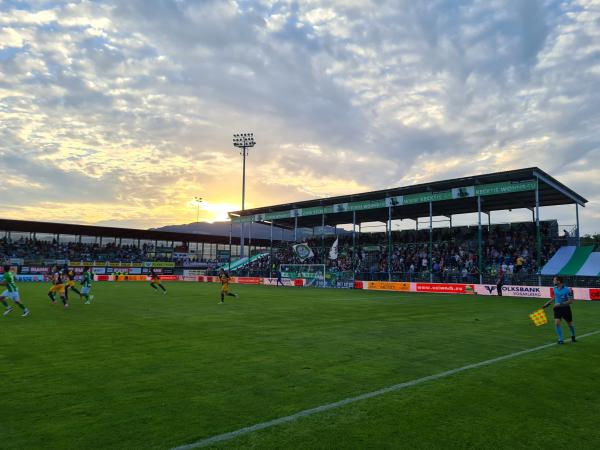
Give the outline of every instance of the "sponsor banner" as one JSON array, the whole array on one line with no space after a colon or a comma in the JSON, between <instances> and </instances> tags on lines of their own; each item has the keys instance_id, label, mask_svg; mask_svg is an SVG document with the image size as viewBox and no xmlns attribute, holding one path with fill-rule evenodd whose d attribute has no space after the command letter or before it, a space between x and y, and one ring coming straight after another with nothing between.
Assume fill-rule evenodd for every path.
<instances>
[{"instance_id":1,"label":"sponsor banner","mask_svg":"<svg viewBox=\"0 0 600 450\"><path fill-rule=\"evenodd\" d=\"M243 284L247 284L254 285L262 284L262 279L259 277L232 277L231 283Z\"/></svg>"},{"instance_id":2,"label":"sponsor banner","mask_svg":"<svg viewBox=\"0 0 600 450\"><path fill-rule=\"evenodd\" d=\"M204 270L188 269L184 269L183 274L185 276L189 276L196 277L201 275L205 275L206 271Z\"/></svg>"},{"instance_id":3,"label":"sponsor banner","mask_svg":"<svg viewBox=\"0 0 600 450\"><path fill-rule=\"evenodd\" d=\"M417 292L447 293L452 294L475 294L475 284L456 284L434 283L413 283L416 285L415 290Z\"/></svg>"},{"instance_id":4,"label":"sponsor banner","mask_svg":"<svg viewBox=\"0 0 600 450\"><path fill-rule=\"evenodd\" d=\"M506 296L537 298L551 298L551 288L547 287L533 286L519 286L505 285L502 289L502 294ZM484 284L486 285L476 285L476 290L479 295L498 295L496 286L494 285Z\"/></svg>"},{"instance_id":5,"label":"sponsor banner","mask_svg":"<svg viewBox=\"0 0 600 450\"><path fill-rule=\"evenodd\" d=\"M23 266L22 268L21 266L20 273L23 274L27 274L31 271L29 271L29 267Z\"/></svg>"},{"instance_id":6,"label":"sponsor banner","mask_svg":"<svg viewBox=\"0 0 600 450\"><path fill-rule=\"evenodd\" d=\"M573 298L576 300L591 300L591 295L590 291L593 289L583 288L570 288L573 293ZM551 290L551 291L553 295L553 290Z\"/></svg>"},{"instance_id":7,"label":"sponsor banner","mask_svg":"<svg viewBox=\"0 0 600 450\"><path fill-rule=\"evenodd\" d=\"M41 282L45 281L45 276L43 275L16 275L15 277L17 282Z\"/></svg>"},{"instance_id":8,"label":"sponsor banner","mask_svg":"<svg viewBox=\"0 0 600 450\"><path fill-rule=\"evenodd\" d=\"M181 277L182 282L183 281L190 282L196 282L201 281L199 276L187 276L185 275Z\"/></svg>"},{"instance_id":9,"label":"sponsor banner","mask_svg":"<svg viewBox=\"0 0 600 450\"><path fill-rule=\"evenodd\" d=\"M263 278L261 282L265 285L273 285L273 286L277 285L277 278ZM293 280L292 280L288 278L282 278L282 282L284 286L294 286Z\"/></svg>"},{"instance_id":10,"label":"sponsor banner","mask_svg":"<svg viewBox=\"0 0 600 450\"><path fill-rule=\"evenodd\" d=\"M600 301L600 289L598 288L592 288L590 289L589 290L589 299L595 301Z\"/></svg>"},{"instance_id":11,"label":"sponsor banner","mask_svg":"<svg viewBox=\"0 0 600 450\"><path fill-rule=\"evenodd\" d=\"M409 205L413 204L424 203L447 200L452 200L452 191L448 190L449 191L431 192L427 192L414 194L404 195L403 198L403 205Z\"/></svg>"},{"instance_id":12,"label":"sponsor banner","mask_svg":"<svg viewBox=\"0 0 600 450\"><path fill-rule=\"evenodd\" d=\"M147 268L171 268L175 267L175 263L173 262L143 262L142 265Z\"/></svg>"},{"instance_id":13,"label":"sponsor banner","mask_svg":"<svg viewBox=\"0 0 600 450\"><path fill-rule=\"evenodd\" d=\"M294 286L299 287L301 287L305 285L305 280L303 279L298 278L293 280Z\"/></svg>"},{"instance_id":14,"label":"sponsor banner","mask_svg":"<svg viewBox=\"0 0 600 450\"><path fill-rule=\"evenodd\" d=\"M475 195L480 196L495 195L512 193L535 190L537 185L536 180L525 180L527 181L515 182L503 182L490 184L486 184L475 186Z\"/></svg>"},{"instance_id":15,"label":"sponsor banner","mask_svg":"<svg viewBox=\"0 0 600 450\"><path fill-rule=\"evenodd\" d=\"M332 284L326 282L325 287L329 288L340 289L350 289L354 287L354 283L351 281L338 281Z\"/></svg>"},{"instance_id":16,"label":"sponsor banner","mask_svg":"<svg viewBox=\"0 0 600 450\"><path fill-rule=\"evenodd\" d=\"M119 274L121 275L114 275L113 277L114 281L120 281L118 282L125 281L147 281L147 277L144 275L123 275Z\"/></svg>"},{"instance_id":17,"label":"sponsor banner","mask_svg":"<svg viewBox=\"0 0 600 450\"><path fill-rule=\"evenodd\" d=\"M209 282L207 283L216 282L220 282L220 281L217 276L198 276L198 281L201 282Z\"/></svg>"},{"instance_id":18,"label":"sponsor banner","mask_svg":"<svg viewBox=\"0 0 600 450\"><path fill-rule=\"evenodd\" d=\"M175 275L160 275L160 280L163 281L175 281L179 278Z\"/></svg>"},{"instance_id":19,"label":"sponsor banner","mask_svg":"<svg viewBox=\"0 0 600 450\"><path fill-rule=\"evenodd\" d=\"M363 281L355 281L354 284L354 289L364 289L364 285L365 285Z\"/></svg>"},{"instance_id":20,"label":"sponsor banner","mask_svg":"<svg viewBox=\"0 0 600 450\"><path fill-rule=\"evenodd\" d=\"M98 274L94 275L94 280L97 281L112 281L112 277L108 275L96 275Z\"/></svg>"},{"instance_id":21,"label":"sponsor banner","mask_svg":"<svg viewBox=\"0 0 600 450\"><path fill-rule=\"evenodd\" d=\"M129 269L129 273L133 275L138 275L142 274L142 268L140 267L130 267Z\"/></svg>"},{"instance_id":22,"label":"sponsor banner","mask_svg":"<svg viewBox=\"0 0 600 450\"><path fill-rule=\"evenodd\" d=\"M459 199L463 198L474 197L475 195L475 186L465 186L467 187L453 188L452 191L452 198L455 199Z\"/></svg>"},{"instance_id":23,"label":"sponsor banner","mask_svg":"<svg viewBox=\"0 0 600 450\"><path fill-rule=\"evenodd\" d=\"M398 206L402 206L404 203L404 197L402 196L395 196L393 197L389 197L385 199L385 206L387 207L392 206L390 207Z\"/></svg>"},{"instance_id":24,"label":"sponsor banner","mask_svg":"<svg viewBox=\"0 0 600 450\"><path fill-rule=\"evenodd\" d=\"M95 274L101 275L106 274L106 268L104 267L93 267L93 269L92 269Z\"/></svg>"},{"instance_id":25,"label":"sponsor banner","mask_svg":"<svg viewBox=\"0 0 600 450\"><path fill-rule=\"evenodd\" d=\"M381 249L379 245L366 245L368 246L363 246L362 249L365 252L379 252Z\"/></svg>"},{"instance_id":26,"label":"sponsor banner","mask_svg":"<svg viewBox=\"0 0 600 450\"><path fill-rule=\"evenodd\" d=\"M400 291L411 291L411 283L407 282L396 282L374 281L368 281L367 284L367 289L372 290Z\"/></svg>"}]
</instances>

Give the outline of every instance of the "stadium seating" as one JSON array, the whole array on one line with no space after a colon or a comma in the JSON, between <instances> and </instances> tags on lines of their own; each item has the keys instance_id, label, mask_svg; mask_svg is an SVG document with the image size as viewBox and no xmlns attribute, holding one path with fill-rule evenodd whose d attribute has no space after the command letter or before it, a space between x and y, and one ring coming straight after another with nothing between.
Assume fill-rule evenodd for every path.
<instances>
[{"instance_id":1,"label":"stadium seating","mask_svg":"<svg viewBox=\"0 0 600 450\"><path fill-rule=\"evenodd\" d=\"M576 248L575 246L563 246L556 252L546 265L542 268L541 273L543 275L554 275L559 273L562 268L566 265L571 258L575 252Z\"/></svg>"},{"instance_id":2,"label":"stadium seating","mask_svg":"<svg viewBox=\"0 0 600 450\"><path fill-rule=\"evenodd\" d=\"M577 276L600 276L600 252L592 252L589 256L585 263L582 266L577 273Z\"/></svg>"}]
</instances>

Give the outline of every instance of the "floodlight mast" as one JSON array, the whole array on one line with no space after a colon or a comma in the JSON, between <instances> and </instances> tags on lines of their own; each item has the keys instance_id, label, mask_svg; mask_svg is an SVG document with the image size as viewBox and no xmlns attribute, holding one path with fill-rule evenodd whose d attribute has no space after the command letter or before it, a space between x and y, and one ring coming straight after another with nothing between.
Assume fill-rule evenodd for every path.
<instances>
[{"instance_id":1,"label":"floodlight mast","mask_svg":"<svg viewBox=\"0 0 600 450\"><path fill-rule=\"evenodd\" d=\"M199 223L199 217L200 205L203 201L203 198L201 197L197 197L197 195L194 199L194 200L197 205L197 219L196 223Z\"/></svg>"},{"instance_id":2,"label":"floodlight mast","mask_svg":"<svg viewBox=\"0 0 600 450\"><path fill-rule=\"evenodd\" d=\"M242 189L242 212L245 208L245 191L246 169L246 157L248 154L248 149L254 147L256 143L254 137L253 133L233 134L233 143L234 147L239 148L243 159ZM240 244L240 258L244 258L244 225L242 221L240 224L241 229Z\"/></svg>"}]
</instances>

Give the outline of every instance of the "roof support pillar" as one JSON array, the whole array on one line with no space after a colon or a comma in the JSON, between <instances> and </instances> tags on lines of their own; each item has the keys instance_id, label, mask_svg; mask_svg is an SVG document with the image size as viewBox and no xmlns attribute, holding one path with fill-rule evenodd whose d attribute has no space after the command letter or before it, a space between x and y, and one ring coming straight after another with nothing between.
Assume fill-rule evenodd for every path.
<instances>
[{"instance_id":1,"label":"roof support pillar","mask_svg":"<svg viewBox=\"0 0 600 450\"><path fill-rule=\"evenodd\" d=\"M391 204L388 208L388 220L386 224L387 232L388 262L388 281L391 281L392 277L391 272L391 263L392 259L391 255L392 251L392 243L391 234L392 222L391 224L392 218L392 209Z\"/></svg>"},{"instance_id":2,"label":"roof support pillar","mask_svg":"<svg viewBox=\"0 0 600 450\"><path fill-rule=\"evenodd\" d=\"M540 264L541 266L541 244L540 221L540 214L539 209L540 205L539 196L539 179L536 183L535 196L535 205L536 227L536 247L537 259L536 257L537 263L537 272L539 273L541 269Z\"/></svg>"},{"instance_id":3,"label":"roof support pillar","mask_svg":"<svg viewBox=\"0 0 600 450\"><path fill-rule=\"evenodd\" d=\"M479 283L482 284L483 261L482 260L482 232L481 209L481 196L477 196L478 218L478 258L477 256L478 261Z\"/></svg>"},{"instance_id":4,"label":"roof support pillar","mask_svg":"<svg viewBox=\"0 0 600 450\"><path fill-rule=\"evenodd\" d=\"M579 207L578 203L575 203L576 209L576 237L577 247L581 246L580 245L580 231L579 216L578 207Z\"/></svg>"},{"instance_id":5,"label":"roof support pillar","mask_svg":"<svg viewBox=\"0 0 600 450\"><path fill-rule=\"evenodd\" d=\"M270 246L269 267L269 278L272 278L273 266L273 222L275 221L271 221L270 228Z\"/></svg>"},{"instance_id":6,"label":"roof support pillar","mask_svg":"<svg viewBox=\"0 0 600 450\"><path fill-rule=\"evenodd\" d=\"M230 226L229 243L229 247L228 266L228 273L231 269L232 247L232 243L233 225L233 221L230 221Z\"/></svg>"},{"instance_id":7,"label":"roof support pillar","mask_svg":"<svg viewBox=\"0 0 600 450\"><path fill-rule=\"evenodd\" d=\"M244 231L244 223L242 222L240 222L240 253L239 255L240 259L244 257L245 238Z\"/></svg>"},{"instance_id":8,"label":"roof support pillar","mask_svg":"<svg viewBox=\"0 0 600 450\"><path fill-rule=\"evenodd\" d=\"M432 200L429 203L429 268L430 282L433 282L433 271L432 273L433 265L432 261L433 255L433 223L432 216L433 218L433 213Z\"/></svg>"},{"instance_id":9,"label":"roof support pillar","mask_svg":"<svg viewBox=\"0 0 600 450\"><path fill-rule=\"evenodd\" d=\"M353 280L355 280L355 271L356 249L356 211L353 211L352 233L352 264Z\"/></svg>"},{"instance_id":10,"label":"roof support pillar","mask_svg":"<svg viewBox=\"0 0 600 450\"><path fill-rule=\"evenodd\" d=\"M297 243L297 232L298 222L298 218L297 215L294 219L294 243Z\"/></svg>"},{"instance_id":11,"label":"roof support pillar","mask_svg":"<svg viewBox=\"0 0 600 450\"><path fill-rule=\"evenodd\" d=\"M325 260L324 255L325 251L324 247L325 231L325 215L326 214L322 213L322 218L321 237L321 260L323 264L325 264Z\"/></svg>"}]
</instances>

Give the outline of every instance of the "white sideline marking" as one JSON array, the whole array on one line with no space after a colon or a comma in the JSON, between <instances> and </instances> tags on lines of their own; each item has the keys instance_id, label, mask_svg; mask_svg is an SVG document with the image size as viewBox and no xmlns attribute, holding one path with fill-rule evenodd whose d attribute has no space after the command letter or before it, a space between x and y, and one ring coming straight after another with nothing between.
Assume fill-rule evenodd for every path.
<instances>
[{"instance_id":1,"label":"white sideline marking","mask_svg":"<svg viewBox=\"0 0 600 450\"><path fill-rule=\"evenodd\" d=\"M457 368L394 385L346 399L297 412L297 413L250 426L226 433L202 439L193 443L176 447L170 450L188 450L198 448L232 439L239 436L286 423L292 422L298 419L344 406L349 404L368 399L416 385L450 376L465 371L493 364L523 355L556 346L556 343L551 343L513 353ZM594 335L599 334L600 330L581 335L578 339Z\"/></svg>"}]
</instances>

